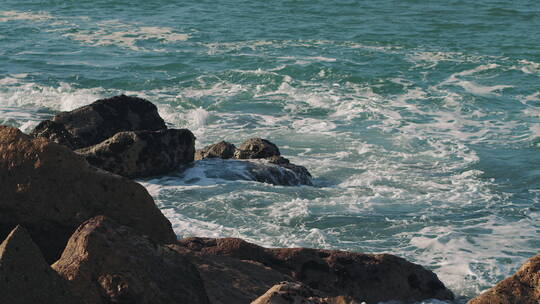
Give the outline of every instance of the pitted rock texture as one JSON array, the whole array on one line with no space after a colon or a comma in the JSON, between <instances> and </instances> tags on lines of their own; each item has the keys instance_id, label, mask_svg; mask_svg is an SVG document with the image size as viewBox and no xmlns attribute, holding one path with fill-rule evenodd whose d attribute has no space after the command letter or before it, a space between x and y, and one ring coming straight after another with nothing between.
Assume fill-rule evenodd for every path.
<instances>
[{"instance_id":1,"label":"pitted rock texture","mask_svg":"<svg viewBox=\"0 0 540 304\"><path fill-rule=\"evenodd\" d=\"M298 282L281 282L271 288L263 295L250 304L360 304L362 303L345 296L329 297L324 297L319 291L311 289L310 287Z\"/></svg>"},{"instance_id":2,"label":"pitted rock texture","mask_svg":"<svg viewBox=\"0 0 540 304\"><path fill-rule=\"evenodd\" d=\"M237 159L257 159L266 158L274 156L280 156L280 152L278 147L274 144L266 139L258 138L251 138L242 143L239 147L234 156Z\"/></svg>"},{"instance_id":3,"label":"pitted rock texture","mask_svg":"<svg viewBox=\"0 0 540 304\"><path fill-rule=\"evenodd\" d=\"M122 224L131 227L140 234L147 235L157 242L171 243L177 240L170 223L156 206L152 198L143 186L128 179L90 166L82 157L65 147L42 138L33 138L24 134L15 128L0 126L0 192L2 196L0 200L0 238L5 237L18 223L25 226L49 263L54 262L60 255L73 231L84 221L98 215L107 215Z\"/></svg>"},{"instance_id":4,"label":"pitted rock texture","mask_svg":"<svg viewBox=\"0 0 540 304\"><path fill-rule=\"evenodd\" d=\"M180 166L193 162L195 149L195 138L191 131L184 129L166 129L168 130L150 131L141 131L119 132L112 137L96 145L74 151L83 156L92 165L97 167L122 176L133 178L145 177L168 173L175 170Z\"/></svg>"},{"instance_id":5,"label":"pitted rock texture","mask_svg":"<svg viewBox=\"0 0 540 304\"><path fill-rule=\"evenodd\" d=\"M145 99L123 95L119 95L111 98L98 100L91 104L68 112L62 112L58 114L50 121L45 121L39 124L31 133L32 136L49 138L48 139L67 146L71 149L78 149L91 146L99 143L119 132L128 131L146 130L151 131L166 129L166 126L163 120L159 115L156 106Z\"/></svg>"},{"instance_id":6,"label":"pitted rock texture","mask_svg":"<svg viewBox=\"0 0 540 304\"><path fill-rule=\"evenodd\" d=\"M39 249L32 240L26 229L21 226L16 226L7 237L0 245L0 303L19 304L37 303L50 304L63 303L69 304L81 303L73 295L68 283L55 272L44 259Z\"/></svg>"},{"instance_id":7,"label":"pitted rock texture","mask_svg":"<svg viewBox=\"0 0 540 304\"><path fill-rule=\"evenodd\" d=\"M503 280L490 289L468 302L468 304L536 304L540 303L540 254L531 258L524 263L515 274L510 277Z\"/></svg>"},{"instance_id":8,"label":"pitted rock texture","mask_svg":"<svg viewBox=\"0 0 540 304\"><path fill-rule=\"evenodd\" d=\"M98 216L87 221L80 226L71 237L60 259L52 266L61 276L70 281L77 296L91 304L110 303L164 304L176 303L210 304L197 268L187 258L165 246L161 246L140 235L128 227L122 226L103 216Z\"/></svg>"},{"instance_id":9,"label":"pitted rock texture","mask_svg":"<svg viewBox=\"0 0 540 304\"><path fill-rule=\"evenodd\" d=\"M207 146L204 148L196 151L195 156L195 160L199 160L207 158L215 158L228 159L233 158L235 153L236 149L235 145L225 141L221 141L221 142Z\"/></svg>"},{"instance_id":10,"label":"pitted rock texture","mask_svg":"<svg viewBox=\"0 0 540 304\"><path fill-rule=\"evenodd\" d=\"M446 300L453 299L453 295L437 277L434 273L420 266L409 262L404 259L388 254L366 254L333 250L325 250L301 248L266 249L239 239L228 238L222 239L198 238L188 238L179 241L179 245L208 256L223 256L258 262L291 278L323 293L329 297L347 296L356 301L371 303L394 300L403 301L418 301L431 298Z\"/></svg>"}]
</instances>

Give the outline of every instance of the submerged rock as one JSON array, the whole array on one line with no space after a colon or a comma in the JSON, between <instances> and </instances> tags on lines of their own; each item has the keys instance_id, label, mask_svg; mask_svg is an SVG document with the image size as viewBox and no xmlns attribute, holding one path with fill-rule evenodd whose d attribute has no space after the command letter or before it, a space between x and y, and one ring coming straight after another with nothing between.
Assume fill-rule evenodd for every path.
<instances>
[{"instance_id":1,"label":"submerged rock","mask_svg":"<svg viewBox=\"0 0 540 304\"><path fill-rule=\"evenodd\" d=\"M18 304L39 303L47 304L66 303L80 303L73 295L66 281L55 272L44 259L39 249L33 241L26 230L20 226L16 226L7 237L0 245L0 303Z\"/></svg>"},{"instance_id":2,"label":"submerged rock","mask_svg":"<svg viewBox=\"0 0 540 304\"><path fill-rule=\"evenodd\" d=\"M75 152L85 157L88 162L92 165L119 175L132 178L145 177L167 173L176 169L181 165L187 164L192 162L194 158L195 147L195 138L191 131L184 129L166 129L168 130L119 132L112 137L96 145L80 149Z\"/></svg>"},{"instance_id":3,"label":"submerged rock","mask_svg":"<svg viewBox=\"0 0 540 304\"><path fill-rule=\"evenodd\" d=\"M128 131L146 130L151 131L166 129L166 126L163 120L159 115L156 106L145 99L123 95L119 95L111 98L98 100L91 104L68 112L62 112L58 114L50 121L45 121L39 124L31 133L32 136L49 138L47 139L67 146L71 149L78 149L94 145L99 143L119 132Z\"/></svg>"},{"instance_id":4,"label":"submerged rock","mask_svg":"<svg viewBox=\"0 0 540 304\"><path fill-rule=\"evenodd\" d=\"M259 138L251 138L242 143L233 156L237 159L257 159L266 158L274 156L279 156L280 152L277 146L271 142L265 139Z\"/></svg>"},{"instance_id":5,"label":"submerged rock","mask_svg":"<svg viewBox=\"0 0 540 304\"><path fill-rule=\"evenodd\" d=\"M25 226L49 263L55 261L60 255L69 237L82 222L97 215L107 215L122 224L131 227L140 234L147 235L155 241L163 243L173 243L176 238L170 223L156 206L152 198L143 186L128 179L90 166L82 156L76 154L65 147L42 138L33 138L12 127L0 126L0 211L0 237L5 237L18 223Z\"/></svg>"},{"instance_id":6,"label":"submerged rock","mask_svg":"<svg viewBox=\"0 0 540 304\"><path fill-rule=\"evenodd\" d=\"M179 241L179 245L207 256L222 256L253 261L261 264L323 293L327 297L334 297L347 296L356 301L371 303L394 300L403 301L418 301L431 298L446 300L453 299L453 295L437 277L434 273L422 267L395 256L387 254L366 254L333 250L326 250L299 248L268 249L251 244L239 239L228 238L222 239L198 238L187 238Z\"/></svg>"},{"instance_id":7,"label":"submerged rock","mask_svg":"<svg viewBox=\"0 0 540 304\"><path fill-rule=\"evenodd\" d=\"M221 141L221 142L207 146L204 148L196 151L195 156L195 160L199 160L207 158L215 158L228 159L233 158L235 153L236 149L235 145L225 141Z\"/></svg>"},{"instance_id":8,"label":"submerged rock","mask_svg":"<svg viewBox=\"0 0 540 304\"><path fill-rule=\"evenodd\" d=\"M161 304L178 303L205 304L209 303L202 280L196 268L189 260L168 247L157 245L146 238L139 235L129 227L122 226L103 216L99 216L89 220L81 225L71 237L60 259L52 266L61 276L70 281L77 295L89 303L144 303Z\"/></svg>"},{"instance_id":9,"label":"submerged rock","mask_svg":"<svg viewBox=\"0 0 540 304\"><path fill-rule=\"evenodd\" d=\"M522 304L536 304L540 303L540 254L531 258L524 263L515 274L510 277L505 279L490 289L468 302L468 304L513 304L517 303Z\"/></svg>"},{"instance_id":10,"label":"submerged rock","mask_svg":"<svg viewBox=\"0 0 540 304\"><path fill-rule=\"evenodd\" d=\"M297 282L282 282L279 284L275 285L271 288L263 295L250 304L362 304L359 302L345 296L329 297L325 297L318 291L312 289L304 284Z\"/></svg>"}]
</instances>

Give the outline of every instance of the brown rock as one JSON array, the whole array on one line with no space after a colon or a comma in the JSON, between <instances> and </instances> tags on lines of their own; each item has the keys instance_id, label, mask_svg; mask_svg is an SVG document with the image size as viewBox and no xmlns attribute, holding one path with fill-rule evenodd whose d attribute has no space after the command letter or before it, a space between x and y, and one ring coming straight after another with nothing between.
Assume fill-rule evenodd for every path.
<instances>
[{"instance_id":1,"label":"brown rock","mask_svg":"<svg viewBox=\"0 0 540 304\"><path fill-rule=\"evenodd\" d=\"M81 149L75 151L85 157L88 162L92 165L116 174L132 178L146 177L156 175L168 173L176 169L181 165L187 164L192 162L194 158L195 137L188 129L168 129L167 130L151 131L139 131L119 132L112 137L96 145Z\"/></svg>"},{"instance_id":2,"label":"brown rock","mask_svg":"<svg viewBox=\"0 0 540 304\"><path fill-rule=\"evenodd\" d=\"M0 126L0 192L2 196L0 203L0 237L4 237L13 227L19 223L25 226L49 263L54 262L60 255L69 237L82 222L97 215L104 214L124 225L131 227L141 234L146 235L160 243L173 243L176 238L170 223L154 204L153 200L144 187L127 179L90 166L83 158L65 147L42 138L33 138L12 127Z\"/></svg>"},{"instance_id":3,"label":"brown rock","mask_svg":"<svg viewBox=\"0 0 540 304\"><path fill-rule=\"evenodd\" d=\"M468 304L536 304L540 303L540 254L531 258L524 263L515 274L510 277L505 279L490 289L468 302Z\"/></svg>"},{"instance_id":4,"label":"brown rock","mask_svg":"<svg viewBox=\"0 0 540 304\"><path fill-rule=\"evenodd\" d=\"M39 124L31 133L31 136L44 137L61 144L66 145L72 149L79 149L97 144L119 132L125 131L148 130L153 131L162 129L166 129L166 125L158 113L155 105L145 99L123 95L119 95L111 98L99 100L89 105L81 107L72 111L58 113L51 121L45 121Z\"/></svg>"},{"instance_id":5,"label":"brown rock","mask_svg":"<svg viewBox=\"0 0 540 304\"><path fill-rule=\"evenodd\" d=\"M238 149L235 153L234 157L237 159L255 159L266 158L274 156L279 156L280 152L277 146L271 142L265 139L259 138L251 138L242 143Z\"/></svg>"},{"instance_id":6,"label":"brown rock","mask_svg":"<svg viewBox=\"0 0 540 304\"><path fill-rule=\"evenodd\" d=\"M63 277L71 282L74 290L78 296L92 304L107 303L143 303L162 304L176 303L205 304L209 303L205 290L198 271L188 259L165 246L158 245L146 238L139 235L129 227L122 226L103 216L99 216L89 220L81 225L71 237L61 257L52 267Z\"/></svg>"},{"instance_id":7,"label":"brown rock","mask_svg":"<svg viewBox=\"0 0 540 304\"><path fill-rule=\"evenodd\" d=\"M196 151L195 156L195 160L199 160L207 158L217 158L228 159L233 158L236 148L233 144L225 141L221 141L221 142L207 146L204 148Z\"/></svg>"},{"instance_id":8,"label":"brown rock","mask_svg":"<svg viewBox=\"0 0 540 304\"><path fill-rule=\"evenodd\" d=\"M388 254L366 254L333 250L326 250L299 248L287 249L266 249L238 239L227 238L223 239L190 238L178 241L180 245L206 255L228 256L244 260L252 260L260 263L324 293L330 297L343 296L349 296L358 301L365 301L369 303L392 300L407 301L417 301L430 298L446 300L454 298L451 291L447 289L434 273L418 265L409 262L404 259Z\"/></svg>"},{"instance_id":9,"label":"brown rock","mask_svg":"<svg viewBox=\"0 0 540 304\"><path fill-rule=\"evenodd\" d=\"M54 272L44 259L39 249L32 240L27 231L22 226L16 226L7 237L0 246L0 303L18 304L39 303L47 304L66 303L79 303L72 294L67 282Z\"/></svg>"},{"instance_id":10,"label":"brown rock","mask_svg":"<svg viewBox=\"0 0 540 304\"><path fill-rule=\"evenodd\" d=\"M359 304L361 303L349 297L344 296L330 297L325 297L318 291L312 289L304 284L297 282L282 282L279 284L275 285L271 288L263 295L250 304Z\"/></svg>"}]
</instances>

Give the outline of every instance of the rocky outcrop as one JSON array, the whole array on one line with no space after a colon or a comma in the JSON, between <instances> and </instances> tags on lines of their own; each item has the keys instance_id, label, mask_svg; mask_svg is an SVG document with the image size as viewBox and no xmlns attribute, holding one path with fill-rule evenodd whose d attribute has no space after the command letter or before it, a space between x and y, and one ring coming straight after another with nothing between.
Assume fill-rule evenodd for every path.
<instances>
[{"instance_id":1,"label":"rocky outcrop","mask_svg":"<svg viewBox=\"0 0 540 304\"><path fill-rule=\"evenodd\" d=\"M167 130L151 131L139 131L121 132L117 133L112 137L96 145L86 148L76 150L77 153L85 157L88 162L92 165L119 175L132 178L146 177L161 174L167 173L176 169L181 165L192 163L194 155L195 137L188 129L168 129Z\"/></svg>"},{"instance_id":2,"label":"rocky outcrop","mask_svg":"<svg viewBox=\"0 0 540 304\"><path fill-rule=\"evenodd\" d=\"M295 282L282 282L279 284L275 285L271 288L263 295L250 304L362 304L347 296L325 297L319 292L301 283Z\"/></svg>"},{"instance_id":3,"label":"rocky outcrop","mask_svg":"<svg viewBox=\"0 0 540 304\"><path fill-rule=\"evenodd\" d=\"M515 274L510 277L505 279L490 289L468 302L468 304L536 304L540 303L540 254L531 258L523 264Z\"/></svg>"},{"instance_id":4,"label":"rocky outcrop","mask_svg":"<svg viewBox=\"0 0 540 304\"><path fill-rule=\"evenodd\" d=\"M122 226L103 216L99 216L89 220L81 225L71 237L60 259L52 266L61 276L70 281L77 296L89 303L95 304L106 303L144 303L161 304L178 303L205 304L209 303L203 283L197 270L188 259L165 246L158 245L146 238L141 236L129 227Z\"/></svg>"},{"instance_id":5,"label":"rocky outcrop","mask_svg":"<svg viewBox=\"0 0 540 304\"><path fill-rule=\"evenodd\" d=\"M31 133L32 136L43 137L69 147L71 149L78 149L91 146L99 143L119 132L126 131L146 130L151 131L166 129L166 126L163 120L159 115L156 106L150 102L144 99L130 96L121 95L110 98L99 100L89 105L78 108L72 111L59 113L50 121L45 121L39 124Z\"/></svg>"},{"instance_id":6,"label":"rocky outcrop","mask_svg":"<svg viewBox=\"0 0 540 304\"><path fill-rule=\"evenodd\" d=\"M286 158L282 157L278 147L270 141L260 138L251 138L242 143L237 150L234 145L224 141L206 147L196 152L195 160L209 159L214 158L242 160L251 161L243 163L248 174L237 178L247 177L251 180L277 185L284 185L288 186L301 185L312 185L311 175L305 167L293 164Z\"/></svg>"},{"instance_id":7,"label":"rocky outcrop","mask_svg":"<svg viewBox=\"0 0 540 304\"><path fill-rule=\"evenodd\" d=\"M251 244L239 239L225 238L227 239L189 238L178 241L179 245L206 256L221 256L253 261L279 272L291 278L323 293L328 297L350 296L353 300L362 302L373 303L392 300L407 301L417 301L430 298L445 300L453 299L453 295L437 277L434 273L418 265L409 262L404 259L388 254L367 254L330 250L324 250L300 248L286 249L267 249Z\"/></svg>"},{"instance_id":8,"label":"rocky outcrop","mask_svg":"<svg viewBox=\"0 0 540 304\"><path fill-rule=\"evenodd\" d=\"M66 303L80 303L72 294L67 282L63 279L54 271L44 259L40 251L24 228L20 226L16 226L7 237L0 246L0 303L18 304L39 303L47 304Z\"/></svg>"},{"instance_id":9,"label":"rocky outcrop","mask_svg":"<svg viewBox=\"0 0 540 304\"><path fill-rule=\"evenodd\" d=\"M225 141L221 141L221 142L207 146L205 148L197 150L195 154L195 160L199 160L207 158L215 158L228 159L233 158L235 153L236 149L235 145Z\"/></svg>"},{"instance_id":10,"label":"rocky outcrop","mask_svg":"<svg viewBox=\"0 0 540 304\"><path fill-rule=\"evenodd\" d=\"M266 158L274 156L280 156L280 152L277 146L271 142L265 139L259 138L251 138L242 143L239 148L235 153L234 157L237 159L257 159Z\"/></svg>"},{"instance_id":11,"label":"rocky outcrop","mask_svg":"<svg viewBox=\"0 0 540 304\"><path fill-rule=\"evenodd\" d=\"M42 138L33 138L14 128L0 126L0 194L0 237L5 237L18 223L25 226L49 263L55 261L60 255L69 237L82 222L97 215L104 214L124 225L131 227L140 234L147 235L155 241L163 243L173 243L176 238L170 223L162 214L144 187L125 178L92 167L81 157L65 147Z\"/></svg>"}]
</instances>

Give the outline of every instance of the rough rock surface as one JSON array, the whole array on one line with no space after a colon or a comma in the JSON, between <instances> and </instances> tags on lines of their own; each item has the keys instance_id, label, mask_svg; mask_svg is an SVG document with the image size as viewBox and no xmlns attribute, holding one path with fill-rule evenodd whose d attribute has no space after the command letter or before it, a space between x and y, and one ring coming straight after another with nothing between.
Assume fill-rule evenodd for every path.
<instances>
[{"instance_id":1,"label":"rough rock surface","mask_svg":"<svg viewBox=\"0 0 540 304\"><path fill-rule=\"evenodd\" d=\"M97 215L104 214L124 225L134 228L137 232L149 236L158 242L171 243L175 241L176 237L169 222L156 206L153 200L144 187L130 180L90 166L83 158L65 147L42 138L33 138L12 127L0 126L0 192L2 196L0 200L0 238L5 237L18 223L25 226L49 263L54 262L60 255L69 237L82 222Z\"/></svg>"},{"instance_id":2,"label":"rough rock surface","mask_svg":"<svg viewBox=\"0 0 540 304\"><path fill-rule=\"evenodd\" d=\"M255 159L266 158L274 156L279 156L280 152L277 146L271 142L265 139L259 138L251 138L242 143L234 155L236 159Z\"/></svg>"},{"instance_id":3,"label":"rough rock surface","mask_svg":"<svg viewBox=\"0 0 540 304\"><path fill-rule=\"evenodd\" d=\"M205 148L197 150L195 154L195 160L199 160L207 158L217 158L228 159L233 158L235 153L236 149L235 145L225 141L221 141L221 142L207 146Z\"/></svg>"},{"instance_id":4,"label":"rough rock surface","mask_svg":"<svg viewBox=\"0 0 540 304\"><path fill-rule=\"evenodd\" d=\"M522 304L536 304L540 303L540 253L526 261L515 274L510 277L505 279L490 289L468 302L468 304L513 304L517 303Z\"/></svg>"},{"instance_id":5,"label":"rough rock surface","mask_svg":"<svg viewBox=\"0 0 540 304\"><path fill-rule=\"evenodd\" d=\"M32 136L40 136L67 146L72 149L78 149L97 144L119 132L126 131L146 130L153 131L167 128L164 122L158 113L156 106L147 100L140 98L121 95L110 98L99 100L89 105L78 108L68 112L62 112L58 114L51 121L45 121L39 124L31 133Z\"/></svg>"},{"instance_id":6,"label":"rough rock surface","mask_svg":"<svg viewBox=\"0 0 540 304\"><path fill-rule=\"evenodd\" d=\"M430 298L446 300L454 298L451 291L447 289L434 273L418 265L409 262L404 259L388 254L367 254L329 250L308 249L304 248L282 249L267 249L251 244L239 239L228 238L222 239L198 238L189 238L178 241L180 245L208 256L226 256L244 260L252 260L271 268L324 293L330 297L349 296L355 300L370 303L393 300L406 301L417 301Z\"/></svg>"},{"instance_id":7,"label":"rough rock surface","mask_svg":"<svg viewBox=\"0 0 540 304\"><path fill-rule=\"evenodd\" d=\"M52 267L63 277L71 282L76 295L92 304L105 303L144 303L161 304L178 303L205 304L209 303L202 280L196 268L189 260L168 247L158 245L139 235L130 228L119 224L103 216L98 216L87 221L80 226L71 237L61 257Z\"/></svg>"},{"instance_id":8,"label":"rough rock surface","mask_svg":"<svg viewBox=\"0 0 540 304\"><path fill-rule=\"evenodd\" d=\"M184 129L166 129L168 130L150 131L139 131L119 132L112 137L96 145L81 149L75 151L85 157L88 162L92 165L119 175L132 178L145 177L166 173L174 170L181 165L190 163L194 160L195 144L195 138L191 131Z\"/></svg>"},{"instance_id":9,"label":"rough rock surface","mask_svg":"<svg viewBox=\"0 0 540 304\"><path fill-rule=\"evenodd\" d=\"M0 303L18 304L39 303L49 304L64 303L79 303L73 296L67 282L54 271L44 259L39 249L32 240L26 229L20 226L16 226L7 237L0 246Z\"/></svg>"},{"instance_id":10,"label":"rough rock surface","mask_svg":"<svg viewBox=\"0 0 540 304\"><path fill-rule=\"evenodd\" d=\"M360 304L360 302L345 296L329 297L325 297L315 290L301 283L295 282L282 282L279 284L275 285L271 288L263 295L250 304Z\"/></svg>"}]
</instances>

